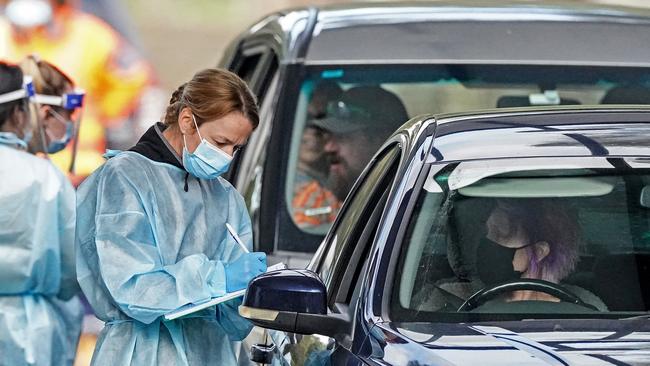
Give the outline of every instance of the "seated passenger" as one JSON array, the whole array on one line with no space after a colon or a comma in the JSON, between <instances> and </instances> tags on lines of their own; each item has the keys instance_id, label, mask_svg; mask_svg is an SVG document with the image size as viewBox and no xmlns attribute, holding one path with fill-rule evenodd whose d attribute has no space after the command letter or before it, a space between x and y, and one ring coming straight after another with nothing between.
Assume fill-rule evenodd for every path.
<instances>
[{"instance_id":1,"label":"seated passenger","mask_svg":"<svg viewBox=\"0 0 650 366\"><path fill-rule=\"evenodd\" d=\"M338 99L343 90L334 82L321 82L314 90L308 109L308 120L301 139L293 191L292 208L294 222L301 228L327 228L334 220L340 207L341 203L329 189L325 188L329 173L329 164L324 149L328 136L327 132L313 124L312 121L322 118L326 115L326 106L330 101Z\"/></svg>"},{"instance_id":2,"label":"seated passenger","mask_svg":"<svg viewBox=\"0 0 650 366\"><path fill-rule=\"evenodd\" d=\"M324 147L329 163L328 187L339 200L343 201L359 176L367 164L391 133L408 120L408 115L404 106L398 96L389 91L378 86L358 86L346 90L338 100L329 103L326 118L314 120L314 124L330 133L330 137Z\"/></svg>"},{"instance_id":3,"label":"seated passenger","mask_svg":"<svg viewBox=\"0 0 650 366\"><path fill-rule=\"evenodd\" d=\"M292 204L294 221L300 228L315 228L330 225L334 220L339 210L341 203L329 189L325 188L328 177L327 169L329 165L323 148L327 138L327 133L319 127L308 125L303 132L297 165Z\"/></svg>"}]
</instances>

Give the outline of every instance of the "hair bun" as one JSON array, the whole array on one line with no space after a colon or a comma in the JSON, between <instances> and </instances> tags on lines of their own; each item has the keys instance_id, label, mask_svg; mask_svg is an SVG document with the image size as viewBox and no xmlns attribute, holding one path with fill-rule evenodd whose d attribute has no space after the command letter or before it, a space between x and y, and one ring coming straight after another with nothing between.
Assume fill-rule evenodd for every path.
<instances>
[{"instance_id":1,"label":"hair bun","mask_svg":"<svg viewBox=\"0 0 650 366\"><path fill-rule=\"evenodd\" d=\"M169 104L172 105L180 101L184 91L187 84L187 82L186 82L182 84L172 93Z\"/></svg>"}]
</instances>

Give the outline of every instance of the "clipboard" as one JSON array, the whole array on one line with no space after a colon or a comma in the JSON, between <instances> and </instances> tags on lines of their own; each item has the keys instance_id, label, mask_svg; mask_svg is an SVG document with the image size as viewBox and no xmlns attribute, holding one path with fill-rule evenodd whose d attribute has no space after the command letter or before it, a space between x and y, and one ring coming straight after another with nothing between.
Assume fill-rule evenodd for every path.
<instances>
[{"instance_id":1,"label":"clipboard","mask_svg":"<svg viewBox=\"0 0 650 366\"><path fill-rule=\"evenodd\" d=\"M178 318L219 304L242 296L244 295L246 290L244 289L238 291L232 292L220 297L214 298L205 302L197 304L189 304L182 307L176 310L171 312L164 315L164 320L173 320Z\"/></svg>"},{"instance_id":2,"label":"clipboard","mask_svg":"<svg viewBox=\"0 0 650 366\"><path fill-rule=\"evenodd\" d=\"M176 319L219 304L245 295L246 289L242 289L234 292L228 293L222 296L214 298L204 302L196 304L188 304L164 315L164 320L167 321ZM281 269L285 269L288 267L283 263L278 263L267 268L267 272L269 272Z\"/></svg>"}]
</instances>

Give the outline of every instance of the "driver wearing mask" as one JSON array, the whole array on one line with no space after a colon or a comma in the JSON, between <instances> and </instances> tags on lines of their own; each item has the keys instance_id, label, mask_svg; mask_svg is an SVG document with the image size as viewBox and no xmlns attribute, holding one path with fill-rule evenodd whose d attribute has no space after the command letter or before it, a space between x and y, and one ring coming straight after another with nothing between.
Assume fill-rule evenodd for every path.
<instances>
[{"instance_id":1,"label":"driver wearing mask","mask_svg":"<svg viewBox=\"0 0 650 366\"><path fill-rule=\"evenodd\" d=\"M558 284L601 312L608 308L596 295L580 287L560 282L575 270L579 257L580 230L575 214L559 201L547 199L530 199L526 200L500 199L495 203L472 200L465 208L460 201L455 209L464 211L463 216L471 214L465 211L469 209L476 214L476 220L485 221L485 233L478 233L467 226L459 227L455 235L447 234L447 259L453 275L424 285L413 298L414 308L425 311L454 311L474 294L486 288L520 279L538 279ZM560 301L551 295L536 291L514 291L501 297L506 301Z\"/></svg>"},{"instance_id":2,"label":"driver wearing mask","mask_svg":"<svg viewBox=\"0 0 650 366\"><path fill-rule=\"evenodd\" d=\"M575 213L559 201L549 199L511 200L499 200L486 221L487 234L478 247L476 264L478 277L487 287L502 283L519 279L538 279L558 284L573 272L579 259L579 246L581 235ZM598 297L585 289L562 283L563 287L600 311L606 311L607 307ZM528 300L547 301L560 301L551 295L536 291L515 291L507 295L506 301L524 301Z\"/></svg>"}]
</instances>

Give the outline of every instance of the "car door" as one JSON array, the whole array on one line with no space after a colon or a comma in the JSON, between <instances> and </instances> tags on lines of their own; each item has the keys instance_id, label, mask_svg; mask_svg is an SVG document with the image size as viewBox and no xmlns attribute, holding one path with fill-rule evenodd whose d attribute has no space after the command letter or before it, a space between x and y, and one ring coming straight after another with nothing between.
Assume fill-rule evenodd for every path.
<instances>
[{"instance_id":1,"label":"car door","mask_svg":"<svg viewBox=\"0 0 650 366\"><path fill-rule=\"evenodd\" d=\"M225 55L222 65L240 76L256 96L260 107L260 122L258 128L254 131L245 147L237 154L226 177L238 190L244 198L251 217L254 238L254 243L260 243L259 231L262 180L264 167L266 163L268 141L270 137L274 112L272 107L277 96L279 80L279 63L276 50L278 45L263 38L242 41L235 50ZM247 338L240 343L238 354L239 364L243 365L250 364L248 352L253 344L264 343L265 332L259 328L254 328ZM261 250L257 244L255 250Z\"/></svg>"},{"instance_id":2,"label":"car door","mask_svg":"<svg viewBox=\"0 0 650 366\"><path fill-rule=\"evenodd\" d=\"M359 292L373 240L390 190L394 183L401 156L401 145L393 144L384 149L369 165L346 201L342 211L321 247L318 256L310 266L321 278L327 287L329 307L333 312L347 312L353 319L356 315ZM354 354L354 345L362 343L365 337L363 329L359 328L352 338L342 342L320 335L302 335L270 330L265 337L268 346L273 353L273 365L299 365L322 364L327 360L336 360L335 364L361 364Z\"/></svg>"},{"instance_id":3,"label":"car door","mask_svg":"<svg viewBox=\"0 0 650 366\"><path fill-rule=\"evenodd\" d=\"M244 197L252 221L255 249L269 252L268 248L263 247L259 238L260 228L260 214L263 172L268 154L268 145L273 125L274 111L273 107L277 99L280 81L279 74L279 67L278 44L270 38L261 37L242 41L236 49L225 55L222 64L242 78L256 96L260 107L260 123L258 127L253 133L245 147L237 154L226 177L238 190Z\"/></svg>"}]
</instances>

